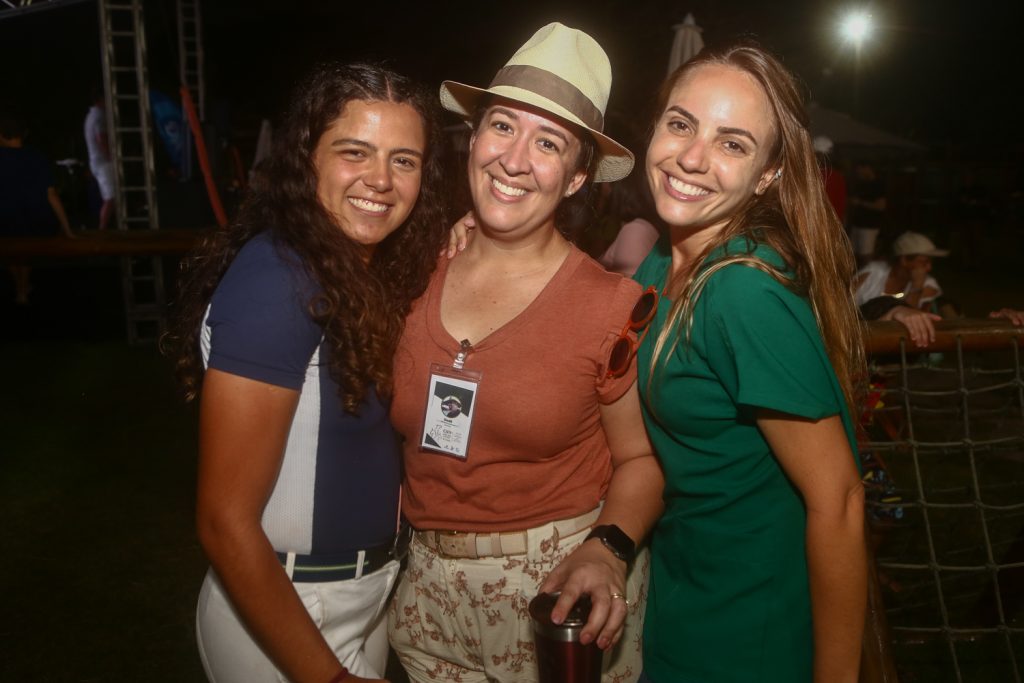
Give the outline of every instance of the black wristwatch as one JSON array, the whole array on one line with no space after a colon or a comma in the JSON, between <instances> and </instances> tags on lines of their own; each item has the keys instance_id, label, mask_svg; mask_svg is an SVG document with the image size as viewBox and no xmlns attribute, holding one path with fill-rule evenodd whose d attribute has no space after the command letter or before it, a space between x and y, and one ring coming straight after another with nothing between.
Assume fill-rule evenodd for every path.
<instances>
[{"instance_id":1,"label":"black wristwatch","mask_svg":"<svg viewBox=\"0 0 1024 683\"><path fill-rule=\"evenodd\" d=\"M584 541L594 538L600 539L603 544L618 558L629 564L635 558L636 549L634 541L616 525L600 525L593 528Z\"/></svg>"}]
</instances>

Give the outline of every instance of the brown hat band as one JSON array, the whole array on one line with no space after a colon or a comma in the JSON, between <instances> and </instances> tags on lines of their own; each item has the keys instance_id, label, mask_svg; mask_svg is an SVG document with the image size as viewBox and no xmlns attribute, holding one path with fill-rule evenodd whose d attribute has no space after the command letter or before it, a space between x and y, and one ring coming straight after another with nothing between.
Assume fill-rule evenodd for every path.
<instances>
[{"instance_id":1,"label":"brown hat band","mask_svg":"<svg viewBox=\"0 0 1024 683\"><path fill-rule=\"evenodd\" d=\"M603 131L603 114L597 106L575 86L552 72L529 65L510 65L501 69L492 80L490 87L501 86L510 86L530 91L559 105L575 115L589 128L599 132Z\"/></svg>"}]
</instances>

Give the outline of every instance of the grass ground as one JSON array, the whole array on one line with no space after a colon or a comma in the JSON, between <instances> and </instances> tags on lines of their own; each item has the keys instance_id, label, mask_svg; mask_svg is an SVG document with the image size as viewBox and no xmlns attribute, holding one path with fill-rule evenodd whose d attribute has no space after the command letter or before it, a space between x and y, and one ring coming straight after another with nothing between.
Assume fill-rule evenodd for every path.
<instances>
[{"instance_id":1,"label":"grass ground","mask_svg":"<svg viewBox=\"0 0 1024 683\"><path fill-rule=\"evenodd\" d=\"M192 634L195 597L206 566L193 532L196 422L192 410L177 400L166 364L152 348L130 348L118 340L86 342L44 341L3 343L0 373L6 386L0 405L4 449L0 490L0 544L5 550L0 561L0 580L4 593L0 637L5 653L0 659L0 681L203 681Z\"/></svg>"}]
</instances>

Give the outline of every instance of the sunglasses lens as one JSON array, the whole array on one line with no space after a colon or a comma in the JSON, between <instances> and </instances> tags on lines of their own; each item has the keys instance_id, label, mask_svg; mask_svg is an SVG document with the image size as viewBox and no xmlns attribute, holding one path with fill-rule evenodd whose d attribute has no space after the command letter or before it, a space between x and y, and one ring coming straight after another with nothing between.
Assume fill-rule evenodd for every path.
<instances>
[{"instance_id":1,"label":"sunglasses lens","mask_svg":"<svg viewBox=\"0 0 1024 683\"><path fill-rule=\"evenodd\" d=\"M610 376L617 377L625 373L630 359L631 347L630 340L623 337L616 341L609 356L608 366L607 371Z\"/></svg>"},{"instance_id":2,"label":"sunglasses lens","mask_svg":"<svg viewBox=\"0 0 1024 683\"><path fill-rule=\"evenodd\" d=\"M648 322L653 313L657 300L657 294L653 291L646 291L640 297L634 307L630 316L630 323L635 326L640 326Z\"/></svg>"}]
</instances>

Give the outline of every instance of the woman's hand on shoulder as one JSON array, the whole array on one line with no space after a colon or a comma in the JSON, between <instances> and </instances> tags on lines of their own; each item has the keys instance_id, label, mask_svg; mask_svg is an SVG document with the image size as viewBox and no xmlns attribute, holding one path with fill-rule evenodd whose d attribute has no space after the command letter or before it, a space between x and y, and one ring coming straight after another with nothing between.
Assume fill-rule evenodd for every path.
<instances>
[{"instance_id":1,"label":"woman's hand on shoulder","mask_svg":"<svg viewBox=\"0 0 1024 683\"><path fill-rule=\"evenodd\" d=\"M627 605L624 599L612 598L612 594L625 595L626 575L627 567L625 562L614 555L596 538L582 544L553 569L539 588L540 592L561 592L551 615L554 623L561 623L577 600L585 594L590 596L592 605L591 613L581 635L581 643L586 644L596 641L600 649L607 649L615 645L621 637L627 612Z\"/></svg>"},{"instance_id":2,"label":"woman's hand on shoulder","mask_svg":"<svg viewBox=\"0 0 1024 683\"><path fill-rule=\"evenodd\" d=\"M453 258L457 253L462 251L468 246L470 238L470 234L476 227L475 217L472 211L469 211L453 225L450 230L448 246L443 251L449 259Z\"/></svg>"}]
</instances>

